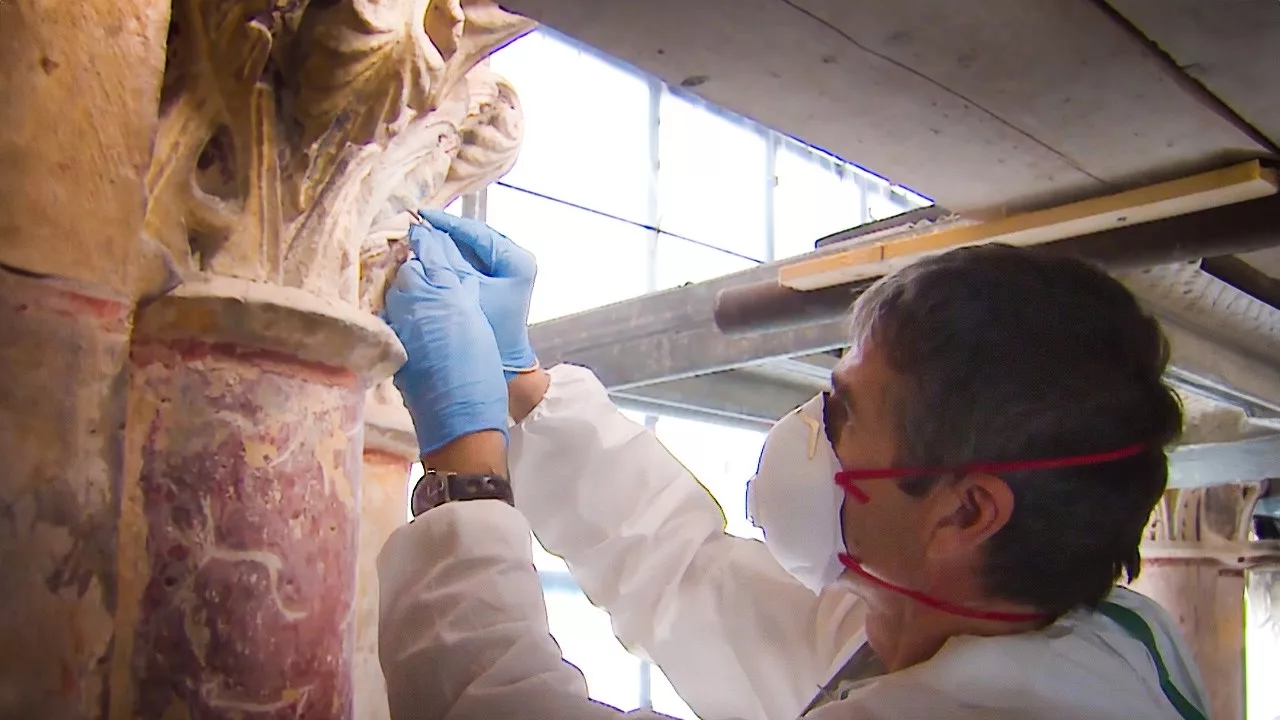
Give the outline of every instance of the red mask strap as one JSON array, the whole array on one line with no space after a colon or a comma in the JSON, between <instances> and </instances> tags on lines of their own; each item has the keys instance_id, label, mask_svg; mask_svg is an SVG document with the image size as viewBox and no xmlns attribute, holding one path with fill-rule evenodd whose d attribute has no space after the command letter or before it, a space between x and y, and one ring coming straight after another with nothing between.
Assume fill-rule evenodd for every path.
<instances>
[{"instance_id":1,"label":"red mask strap","mask_svg":"<svg viewBox=\"0 0 1280 720\"><path fill-rule=\"evenodd\" d=\"M979 472L992 474L1101 464L1134 456L1143 451L1146 445L1137 444L1109 452L1046 459L1002 462L981 462L952 467L916 467L855 470L843 470L836 473L834 482L845 491L849 497L862 504L869 502L869 496L854 483L859 480L890 479ZM849 570L870 583L909 598L927 607L953 615L988 621L1019 623L1045 619L1045 614L983 611L951 603L921 592L892 583L869 572L856 560L846 553L839 553L839 560Z\"/></svg>"},{"instance_id":2,"label":"red mask strap","mask_svg":"<svg viewBox=\"0 0 1280 720\"><path fill-rule=\"evenodd\" d=\"M859 487L851 480L842 481L841 475L837 472L836 483L845 491L847 495L859 504L866 504L870 502L870 497Z\"/></svg>"},{"instance_id":3,"label":"red mask strap","mask_svg":"<svg viewBox=\"0 0 1280 720\"><path fill-rule=\"evenodd\" d=\"M846 568L865 580L882 588L909 598L927 607L952 615L988 621L1018 623L1042 620L1049 616L1044 614L1011 612L985 611L947 602L927 594L897 585L872 574L848 554L839 553L839 560Z\"/></svg>"},{"instance_id":4,"label":"red mask strap","mask_svg":"<svg viewBox=\"0 0 1280 720\"><path fill-rule=\"evenodd\" d=\"M1099 453L1043 459L999 462L980 462L951 467L918 467L842 470L835 474L835 483L857 502L866 504L870 498L853 483L860 480L893 479L951 474L960 475L976 472L994 474L1023 471L1052 469L1103 464L1137 455L1147 447L1143 444L1134 444L1117 450Z\"/></svg>"}]
</instances>

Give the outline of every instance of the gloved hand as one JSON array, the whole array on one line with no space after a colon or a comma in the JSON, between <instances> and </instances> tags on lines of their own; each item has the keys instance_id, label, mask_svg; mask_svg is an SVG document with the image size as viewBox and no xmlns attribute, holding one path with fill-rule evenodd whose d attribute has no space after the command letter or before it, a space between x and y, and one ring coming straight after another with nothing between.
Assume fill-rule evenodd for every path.
<instances>
[{"instance_id":1,"label":"gloved hand","mask_svg":"<svg viewBox=\"0 0 1280 720\"><path fill-rule=\"evenodd\" d=\"M408 352L408 360L393 378L413 418L421 454L429 453L462 436L484 430L497 430L507 434L507 391L502 372L502 362L492 330L480 306L480 275L465 261L450 236L429 226L413 225L408 240L414 255L400 267L386 297L386 318Z\"/></svg>"},{"instance_id":2,"label":"gloved hand","mask_svg":"<svg viewBox=\"0 0 1280 720\"><path fill-rule=\"evenodd\" d=\"M440 210L423 210L419 214L435 228L444 232L456 243L463 256L480 274L480 304L493 329L502 359L504 374L508 381L517 375L538 368L538 360L529 342L527 324L531 296L537 269L535 257L508 238L479 221L457 217Z\"/></svg>"}]
</instances>

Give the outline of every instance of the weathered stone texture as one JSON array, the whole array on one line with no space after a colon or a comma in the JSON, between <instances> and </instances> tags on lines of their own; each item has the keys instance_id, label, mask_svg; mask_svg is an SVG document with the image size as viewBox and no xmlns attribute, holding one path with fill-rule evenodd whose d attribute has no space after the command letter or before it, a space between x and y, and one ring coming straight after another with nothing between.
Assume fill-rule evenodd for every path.
<instances>
[{"instance_id":1,"label":"weathered stone texture","mask_svg":"<svg viewBox=\"0 0 1280 720\"><path fill-rule=\"evenodd\" d=\"M172 286L174 278L162 250L140 233L145 206L144 183L158 121L157 107L165 61L165 33L171 9L168 0L49 2L41 0L6 0L0 3L0 182L0 264L32 272L72 279L127 297L150 294Z\"/></svg>"},{"instance_id":2,"label":"weathered stone texture","mask_svg":"<svg viewBox=\"0 0 1280 720\"><path fill-rule=\"evenodd\" d=\"M109 657L117 595L116 548L118 487L122 478L122 428L125 422L125 383L131 301L85 288L80 283L37 278L0 270L0 472L0 718L58 718L96 715L106 685L101 669Z\"/></svg>"},{"instance_id":3,"label":"weathered stone texture","mask_svg":"<svg viewBox=\"0 0 1280 720\"><path fill-rule=\"evenodd\" d=\"M1208 487L1167 490L1155 509L1144 536L1141 573L1131 587L1162 604L1182 631L1190 649L1200 667L1210 702L1210 718L1244 718L1244 576L1247 568L1275 563L1277 552L1250 541L1254 508L1264 488L1261 482Z\"/></svg>"},{"instance_id":4,"label":"weathered stone texture","mask_svg":"<svg viewBox=\"0 0 1280 720\"><path fill-rule=\"evenodd\" d=\"M363 691L355 698L355 720L380 720L390 716L385 693L385 680L381 670L377 650L378 592L376 566L377 555L392 532L407 521L407 481L413 457L366 447L364 452L356 590L355 623L356 630L353 657L353 669L356 687Z\"/></svg>"},{"instance_id":5,"label":"weathered stone texture","mask_svg":"<svg viewBox=\"0 0 1280 720\"><path fill-rule=\"evenodd\" d=\"M228 347L189 343L175 348L143 343L133 348L135 402L147 408L139 483L147 522L146 555L149 568L135 640L136 718L168 718L174 706L194 717L275 717L348 718L351 705L350 664L360 472L363 392L352 373Z\"/></svg>"}]
</instances>

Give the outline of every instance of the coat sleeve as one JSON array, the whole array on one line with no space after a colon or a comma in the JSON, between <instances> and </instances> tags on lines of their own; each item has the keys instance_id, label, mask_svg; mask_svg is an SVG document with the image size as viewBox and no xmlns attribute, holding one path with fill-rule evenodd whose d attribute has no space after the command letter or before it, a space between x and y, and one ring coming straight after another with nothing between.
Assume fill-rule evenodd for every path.
<instances>
[{"instance_id":1,"label":"coat sleeve","mask_svg":"<svg viewBox=\"0 0 1280 720\"><path fill-rule=\"evenodd\" d=\"M852 638L862 629L864 606L847 592L829 591L817 596L787 574L760 542L726 535L723 513L712 497L648 430L622 416L592 373L584 368L562 365L551 368L551 386L544 400L511 434L511 471L517 505L546 549L565 558L572 574L591 601L609 611L616 635L626 647L655 661L691 708L703 718L737 717L752 720L789 720L799 715L833 671Z\"/></svg>"},{"instance_id":2,"label":"coat sleeve","mask_svg":"<svg viewBox=\"0 0 1280 720\"><path fill-rule=\"evenodd\" d=\"M549 633L541 586L532 563L528 525L519 512L499 501L480 500L447 504L426 513L393 533L378 556L379 600L379 658L386 678L391 718L403 720L672 720L666 716L650 712L628 713L588 699L582 674L564 659Z\"/></svg>"}]
</instances>

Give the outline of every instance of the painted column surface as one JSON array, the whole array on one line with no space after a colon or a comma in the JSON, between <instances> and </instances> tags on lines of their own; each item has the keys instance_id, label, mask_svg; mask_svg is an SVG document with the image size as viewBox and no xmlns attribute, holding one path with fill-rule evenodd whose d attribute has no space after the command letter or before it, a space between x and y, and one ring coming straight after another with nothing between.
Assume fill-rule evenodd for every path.
<instances>
[{"instance_id":1,"label":"painted column surface","mask_svg":"<svg viewBox=\"0 0 1280 720\"><path fill-rule=\"evenodd\" d=\"M144 180L155 135L170 7L168 0L45 2L41 0L0 0L0 720L78 720L104 716L112 684L119 583L117 576L118 493L122 484L129 331L136 299L165 291L177 281L171 258L141 233L146 202Z\"/></svg>"},{"instance_id":2,"label":"painted column surface","mask_svg":"<svg viewBox=\"0 0 1280 720\"><path fill-rule=\"evenodd\" d=\"M396 455L377 450L366 450L364 454L364 484L361 504L359 556L356 586L356 629L353 668L356 695L354 706L356 720L387 720L390 716L386 693L385 681L378 658L377 625L379 606L376 558L392 531L405 524L407 515L406 488L411 463Z\"/></svg>"},{"instance_id":3,"label":"painted column surface","mask_svg":"<svg viewBox=\"0 0 1280 720\"><path fill-rule=\"evenodd\" d=\"M139 646L151 648L139 670L138 716L162 718L174 702L202 711L279 710L281 716L341 716L351 701L348 683L360 453L351 436L359 432L362 396L350 374L309 367L283 359L238 354L235 349L190 344L180 348L146 344L133 349L139 402L150 406L140 477L148 533L147 558L150 568L136 635Z\"/></svg>"},{"instance_id":4,"label":"painted column surface","mask_svg":"<svg viewBox=\"0 0 1280 720\"><path fill-rule=\"evenodd\" d=\"M404 356L389 328L357 310L323 305L303 292L220 278L214 283L189 285L142 312L132 354L130 427L139 447L137 489L125 497L136 502L145 523L132 544L143 571L132 595L137 607L132 636L132 715L137 718L349 718L352 714L352 663L364 400L368 373L387 374ZM203 338L185 337L195 329Z\"/></svg>"},{"instance_id":5,"label":"painted column surface","mask_svg":"<svg viewBox=\"0 0 1280 720\"><path fill-rule=\"evenodd\" d=\"M0 718L95 718L106 692L117 591L116 571L117 491L121 482L121 429L125 422L127 341L133 301L94 292L73 281L31 277L0 268L0 536Z\"/></svg>"}]
</instances>

